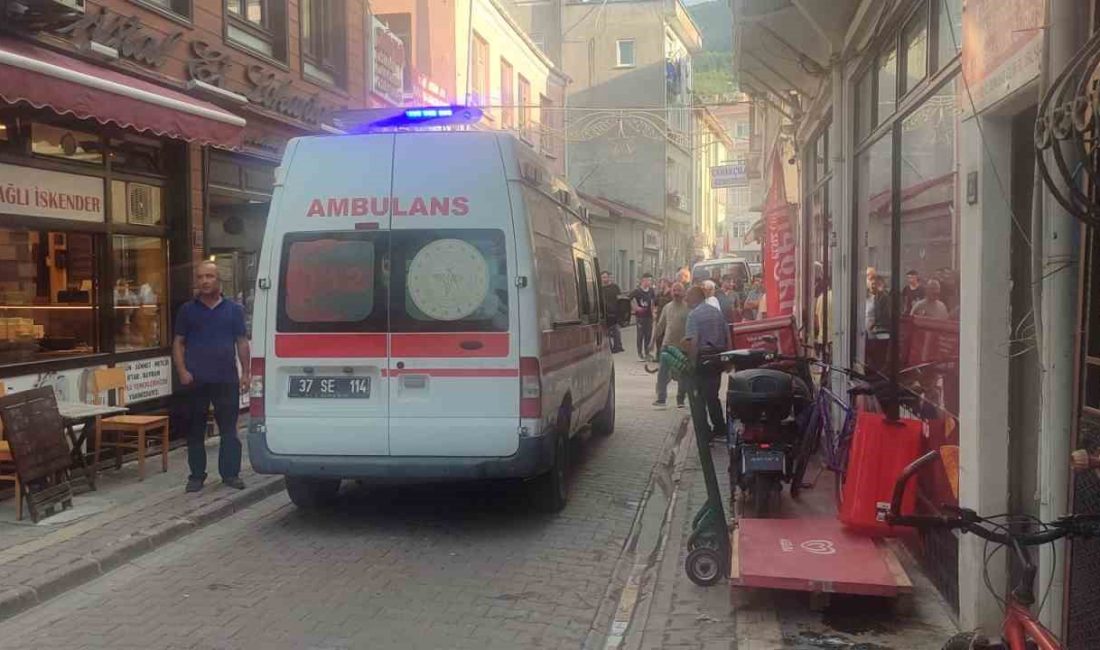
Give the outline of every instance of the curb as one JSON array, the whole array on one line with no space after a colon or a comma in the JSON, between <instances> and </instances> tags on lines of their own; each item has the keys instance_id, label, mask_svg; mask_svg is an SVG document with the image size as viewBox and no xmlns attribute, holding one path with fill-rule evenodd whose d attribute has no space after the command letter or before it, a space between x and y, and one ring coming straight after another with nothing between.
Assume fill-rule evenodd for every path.
<instances>
[{"instance_id":1,"label":"curb","mask_svg":"<svg viewBox=\"0 0 1100 650\"><path fill-rule=\"evenodd\" d=\"M95 579L128 562L248 507L281 491L284 486L283 477L269 477L252 487L225 498L218 499L189 512L182 516L134 533L115 544L95 551L80 560L50 572L27 584L0 589L0 622Z\"/></svg>"}]
</instances>

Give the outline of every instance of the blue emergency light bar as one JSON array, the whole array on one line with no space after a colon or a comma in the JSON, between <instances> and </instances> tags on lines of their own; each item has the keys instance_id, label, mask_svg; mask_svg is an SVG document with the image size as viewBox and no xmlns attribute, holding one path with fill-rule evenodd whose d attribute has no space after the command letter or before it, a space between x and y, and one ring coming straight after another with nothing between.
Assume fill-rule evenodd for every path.
<instances>
[{"instance_id":1,"label":"blue emergency light bar","mask_svg":"<svg viewBox=\"0 0 1100 650\"><path fill-rule=\"evenodd\" d=\"M343 112L336 117L337 126L347 132L364 133L397 129L414 129L418 127L431 127L478 124L483 116L483 111L476 107L451 105L449 106L431 106L400 108L375 108Z\"/></svg>"}]
</instances>

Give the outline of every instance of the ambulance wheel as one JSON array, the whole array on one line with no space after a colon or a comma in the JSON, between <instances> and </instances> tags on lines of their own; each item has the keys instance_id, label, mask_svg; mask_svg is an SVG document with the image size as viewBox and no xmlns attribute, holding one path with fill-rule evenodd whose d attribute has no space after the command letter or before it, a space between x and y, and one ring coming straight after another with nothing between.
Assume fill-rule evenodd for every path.
<instances>
[{"instance_id":1,"label":"ambulance wheel","mask_svg":"<svg viewBox=\"0 0 1100 650\"><path fill-rule=\"evenodd\" d=\"M555 513L561 511L566 504L567 496L568 434L559 433L555 436L554 455L553 464L549 471L542 475L537 477L530 482L530 495L534 505L538 510L548 513Z\"/></svg>"},{"instance_id":2,"label":"ambulance wheel","mask_svg":"<svg viewBox=\"0 0 1100 650\"><path fill-rule=\"evenodd\" d=\"M604 407L593 420L591 424L594 433L605 436L610 435L614 432L616 415L616 400L615 377L612 372L607 401Z\"/></svg>"},{"instance_id":3,"label":"ambulance wheel","mask_svg":"<svg viewBox=\"0 0 1100 650\"><path fill-rule=\"evenodd\" d=\"M317 509L331 504L338 494L341 482L339 479L321 479L287 476L285 482L287 494L296 507L303 509Z\"/></svg>"},{"instance_id":4,"label":"ambulance wheel","mask_svg":"<svg viewBox=\"0 0 1100 650\"><path fill-rule=\"evenodd\" d=\"M697 585L706 587L715 585L722 578L722 558L717 550L709 547L697 547L689 553L685 561L685 570L690 580Z\"/></svg>"}]
</instances>

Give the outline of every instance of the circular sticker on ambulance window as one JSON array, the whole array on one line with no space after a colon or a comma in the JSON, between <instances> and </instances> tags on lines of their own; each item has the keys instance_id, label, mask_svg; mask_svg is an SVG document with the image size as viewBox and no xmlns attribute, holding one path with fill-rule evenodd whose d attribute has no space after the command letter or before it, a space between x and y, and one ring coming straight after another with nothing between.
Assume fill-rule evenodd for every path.
<instances>
[{"instance_id":1,"label":"circular sticker on ambulance window","mask_svg":"<svg viewBox=\"0 0 1100 650\"><path fill-rule=\"evenodd\" d=\"M483 303L489 291L489 270L487 261L476 247L464 241L456 239L441 239L424 246L414 257L408 269L407 278L408 293L416 307L432 319L443 321L455 321L471 316Z\"/></svg>"}]
</instances>

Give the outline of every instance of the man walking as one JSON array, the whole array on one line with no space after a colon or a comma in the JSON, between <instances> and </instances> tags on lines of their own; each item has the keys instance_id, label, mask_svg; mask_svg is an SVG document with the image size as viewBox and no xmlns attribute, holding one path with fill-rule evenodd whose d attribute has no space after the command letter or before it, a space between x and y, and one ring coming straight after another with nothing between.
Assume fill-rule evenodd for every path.
<instances>
[{"instance_id":1,"label":"man walking","mask_svg":"<svg viewBox=\"0 0 1100 650\"><path fill-rule=\"evenodd\" d=\"M604 270L601 274L601 298L604 304L609 339L612 353L618 353L623 351L619 324L620 320L619 309L619 297L621 293L620 287L612 281L611 273Z\"/></svg>"},{"instance_id":2,"label":"man walking","mask_svg":"<svg viewBox=\"0 0 1100 650\"><path fill-rule=\"evenodd\" d=\"M241 464L241 444L236 433L241 392L249 386L250 347L246 334L244 307L223 298L217 264L207 261L199 264L196 275L197 295L182 306L177 317L173 345L174 362L187 400L189 419L187 438L190 474L186 488L187 493L200 491L206 478L205 426L208 406L212 403L220 437L218 468L223 484L236 489L244 489L244 484L239 476ZM238 360L243 371L238 377L237 364Z\"/></svg>"},{"instance_id":3,"label":"man walking","mask_svg":"<svg viewBox=\"0 0 1100 650\"><path fill-rule=\"evenodd\" d=\"M652 285L652 275L645 272L640 281L640 286L631 293L631 303L637 323L637 350L640 361L647 361L650 357L650 352L652 340L654 312L656 295Z\"/></svg>"},{"instance_id":4,"label":"man walking","mask_svg":"<svg viewBox=\"0 0 1100 650\"><path fill-rule=\"evenodd\" d=\"M698 356L725 351L730 348L730 335L727 323L719 309L706 303L706 295L701 287L693 287L687 292L686 303L691 310L686 320L683 348L689 357L695 361L698 368ZM716 368L697 369L696 380L698 393L705 403L709 418L712 434L716 436L724 434L726 429L725 420L719 395L722 375L721 369Z\"/></svg>"},{"instance_id":5,"label":"man walking","mask_svg":"<svg viewBox=\"0 0 1100 650\"><path fill-rule=\"evenodd\" d=\"M687 317L690 310L684 301L685 285L675 281L671 286L671 301L662 309L657 321L655 331L656 349L659 353L664 342L671 346L680 347L684 338ZM658 371L656 390L656 400L652 406L664 409L667 405L667 388L671 379L670 370L666 364L662 363ZM686 395L684 384L678 381L678 387L676 400L678 408L683 408Z\"/></svg>"}]
</instances>

